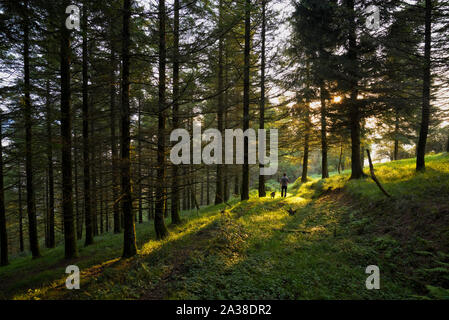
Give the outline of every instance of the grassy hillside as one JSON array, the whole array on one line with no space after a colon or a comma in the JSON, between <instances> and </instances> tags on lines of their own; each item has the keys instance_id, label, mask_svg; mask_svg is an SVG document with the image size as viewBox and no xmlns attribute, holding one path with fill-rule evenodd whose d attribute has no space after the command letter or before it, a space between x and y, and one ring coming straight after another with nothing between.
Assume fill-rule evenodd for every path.
<instances>
[{"instance_id":1,"label":"grassy hillside","mask_svg":"<svg viewBox=\"0 0 449 320\"><path fill-rule=\"evenodd\" d=\"M149 222L136 226L140 252L137 258L120 260L122 235L105 235L96 239L96 245L86 248L80 247L80 257L74 261L62 261L63 247L45 252L43 259L33 260L28 257L13 257L11 265L0 268L0 291L4 298L29 299L288 299L376 299L449 298L449 272L449 154L427 156L427 171L423 174L415 174L413 159L377 165L376 174L393 199L386 198L371 180L348 181L348 174L334 175L327 180L314 179L304 184L296 182L291 186L287 198L259 199L254 191L252 199L242 203L231 200L230 206L214 206L203 208L199 214L183 212L184 225L170 228L171 236L162 242L156 242L153 227ZM81 290L65 290L65 267L70 264L78 265L82 271ZM369 265L379 265L381 274L381 290L367 290L365 286L365 268ZM298 211L292 217L285 211L290 208Z\"/></svg>"}]
</instances>

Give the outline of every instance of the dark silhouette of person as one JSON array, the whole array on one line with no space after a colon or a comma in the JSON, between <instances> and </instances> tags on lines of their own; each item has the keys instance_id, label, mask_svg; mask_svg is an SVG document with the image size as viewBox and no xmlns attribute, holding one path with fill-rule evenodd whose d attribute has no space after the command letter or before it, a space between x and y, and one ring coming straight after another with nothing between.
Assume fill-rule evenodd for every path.
<instances>
[{"instance_id":1,"label":"dark silhouette of person","mask_svg":"<svg viewBox=\"0 0 449 320\"><path fill-rule=\"evenodd\" d=\"M281 197L286 197L287 193L287 189L289 181L288 176L287 178L286 173L284 173L280 180L281 188Z\"/></svg>"}]
</instances>

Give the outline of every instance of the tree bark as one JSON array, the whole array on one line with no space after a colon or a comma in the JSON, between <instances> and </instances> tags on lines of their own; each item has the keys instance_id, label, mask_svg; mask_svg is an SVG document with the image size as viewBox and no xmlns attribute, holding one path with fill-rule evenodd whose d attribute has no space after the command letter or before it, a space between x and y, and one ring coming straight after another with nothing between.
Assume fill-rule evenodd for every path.
<instances>
[{"instance_id":1,"label":"tree bark","mask_svg":"<svg viewBox=\"0 0 449 320\"><path fill-rule=\"evenodd\" d=\"M376 184L382 192L385 195L390 198L391 198L391 196L383 187L375 175L373 164L371 158L369 149L366 149L367 153L369 162L371 177Z\"/></svg>"},{"instance_id":2,"label":"tree bark","mask_svg":"<svg viewBox=\"0 0 449 320\"><path fill-rule=\"evenodd\" d=\"M244 75L243 108L243 129L244 133L249 128L249 120L250 92L250 56L251 48L250 50L251 16L251 0L245 0L245 36L244 59ZM248 137L244 137L244 163L242 166L242 181L241 200L244 201L249 199L249 165L248 160L249 144Z\"/></svg>"},{"instance_id":3,"label":"tree bark","mask_svg":"<svg viewBox=\"0 0 449 320\"><path fill-rule=\"evenodd\" d=\"M53 141L52 128L52 123L53 119L52 115L50 97L50 84L47 78L46 85L46 111L47 143L47 150L48 172L48 248L55 248L55 215L54 206L55 202L54 191L54 181L53 160L52 139Z\"/></svg>"},{"instance_id":4,"label":"tree bark","mask_svg":"<svg viewBox=\"0 0 449 320\"><path fill-rule=\"evenodd\" d=\"M206 166L206 204L209 205L210 203L210 175L209 168L210 167Z\"/></svg>"},{"instance_id":5,"label":"tree bark","mask_svg":"<svg viewBox=\"0 0 449 320\"><path fill-rule=\"evenodd\" d=\"M342 165L343 147L343 143L341 143L340 148L339 160L338 165L338 172L340 175L341 171Z\"/></svg>"},{"instance_id":6,"label":"tree bark","mask_svg":"<svg viewBox=\"0 0 449 320\"><path fill-rule=\"evenodd\" d=\"M259 128L264 130L265 126L265 69L266 59L265 55L266 29L266 0L262 0L262 19L261 42L262 40L261 47L261 89L260 87L261 93L259 113ZM259 173L259 184L258 189L259 197L266 197L265 176ZM261 169L265 166L263 164L259 164L259 168Z\"/></svg>"},{"instance_id":7,"label":"tree bark","mask_svg":"<svg viewBox=\"0 0 449 320\"><path fill-rule=\"evenodd\" d=\"M303 163L303 167L301 181L303 183L307 182L308 178L308 161L309 157L310 137L310 131L311 127L310 118L310 108L308 98L306 102L305 119L305 127L304 146Z\"/></svg>"},{"instance_id":8,"label":"tree bark","mask_svg":"<svg viewBox=\"0 0 449 320\"><path fill-rule=\"evenodd\" d=\"M109 22L111 26L110 57L110 93L109 91L110 99L110 127L111 159L112 181L112 191L113 223L114 234L121 233L120 211L119 204L119 193L120 187L118 167L117 161L118 157L117 151L116 132L116 78L115 74L117 61L116 63L114 43L112 39L113 35L112 28L114 21Z\"/></svg>"},{"instance_id":9,"label":"tree bark","mask_svg":"<svg viewBox=\"0 0 449 320\"><path fill-rule=\"evenodd\" d=\"M122 68L122 99L121 122L122 133L121 142L121 182L122 192L121 199L124 223L124 239L123 258L134 256L137 252L135 227L134 214L132 208L131 183L130 174L130 113L129 92L130 82L129 77L130 61L130 32L131 0L124 0L123 11L122 57L123 61Z\"/></svg>"},{"instance_id":10,"label":"tree bark","mask_svg":"<svg viewBox=\"0 0 449 320\"><path fill-rule=\"evenodd\" d=\"M219 35L218 54L218 84L217 91L218 95L217 108L217 125L219 130L223 138L224 126L223 124L224 120L224 115L223 78L224 71L223 64L224 59L223 54L224 47L223 42L223 36L222 32L223 24L223 0L219 0L219 17L218 26L220 37ZM215 204L223 203L224 196L223 191L223 164L216 164L216 185ZM219 151L223 157L223 147ZM223 146L223 140L221 145Z\"/></svg>"},{"instance_id":11,"label":"tree bark","mask_svg":"<svg viewBox=\"0 0 449 320\"><path fill-rule=\"evenodd\" d=\"M179 72L180 67L179 56L179 13L180 7L179 0L175 0L174 5L174 28L173 61L173 129L177 129L179 126ZM172 224L179 224L181 220L179 212L179 178L178 176L179 166L173 164L172 169L171 212L171 218Z\"/></svg>"},{"instance_id":12,"label":"tree bark","mask_svg":"<svg viewBox=\"0 0 449 320\"><path fill-rule=\"evenodd\" d=\"M29 33L28 0L24 0L24 19L23 23L24 39L23 55L24 61L24 93L25 115L25 154L27 203L29 236L30 248L33 258L37 258L41 256L39 247L37 225L36 210L35 197L33 183L32 143L32 111L30 95L30 77L29 54Z\"/></svg>"},{"instance_id":13,"label":"tree bark","mask_svg":"<svg viewBox=\"0 0 449 320\"><path fill-rule=\"evenodd\" d=\"M94 237L99 235L98 228L98 211L97 194L98 196L97 187L97 168L98 170L97 162L96 143L89 143L90 151L90 158L89 162L90 166L91 174L90 197L91 201L91 212L93 232ZM94 122L95 114L95 107L93 103L90 104L89 123L90 121L90 141L95 141L94 134L95 136L95 120ZM89 99L92 103L92 98Z\"/></svg>"},{"instance_id":14,"label":"tree bark","mask_svg":"<svg viewBox=\"0 0 449 320\"><path fill-rule=\"evenodd\" d=\"M72 140L71 105L70 70L70 32L65 26L65 17L63 16L61 27L61 117L62 163L62 205L64 232L65 258L70 259L77 256L77 248L76 241L75 224L73 208L72 181Z\"/></svg>"},{"instance_id":15,"label":"tree bark","mask_svg":"<svg viewBox=\"0 0 449 320\"><path fill-rule=\"evenodd\" d=\"M320 85L320 93L321 107L320 111L321 121L321 142L322 164L322 179L329 178L328 163L328 155L327 132L327 123L326 96L327 96L324 82L322 81Z\"/></svg>"},{"instance_id":16,"label":"tree bark","mask_svg":"<svg viewBox=\"0 0 449 320\"><path fill-rule=\"evenodd\" d=\"M8 240L6 224L6 212L5 207L4 186L3 160L3 151L2 142L3 138L2 129L2 116L0 113L0 266L4 266L9 264L8 257Z\"/></svg>"},{"instance_id":17,"label":"tree bark","mask_svg":"<svg viewBox=\"0 0 449 320\"><path fill-rule=\"evenodd\" d=\"M139 97L138 102L138 144L137 148L138 154L138 178L137 176L138 182L138 220L139 224L143 223L143 217L142 196L142 146L141 139L142 141L141 128L141 100Z\"/></svg>"},{"instance_id":18,"label":"tree bark","mask_svg":"<svg viewBox=\"0 0 449 320\"><path fill-rule=\"evenodd\" d=\"M74 145L75 143L74 152L74 179L75 187L74 185L75 191L75 209L76 221L77 239L82 239L83 233L83 225L84 221L82 212L79 209L79 189L78 162L79 164L78 157L78 146L77 148L78 142L78 136L76 130L74 130Z\"/></svg>"},{"instance_id":19,"label":"tree bark","mask_svg":"<svg viewBox=\"0 0 449 320\"><path fill-rule=\"evenodd\" d=\"M393 160L398 160L399 148L399 141L398 137L399 133L399 118L396 111L395 121L395 125L394 140L394 147Z\"/></svg>"},{"instance_id":20,"label":"tree bark","mask_svg":"<svg viewBox=\"0 0 449 320\"><path fill-rule=\"evenodd\" d=\"M431 47L432 35L431 31L432 25L432 0L425 0L425 38L424 61L423 86L422 107L422 111L420 131L417 149L417 156L416 171L425 171L425 152L427 139L429 128L430 115L431 83Z\"/></svg>"},{"instance_id":21,"label":"tree bark","mask_svg":"<svg viewBox=\"0 0 449 320\"><path fill-rule=\"evenodd\" d=\"M166 17L165 0L159 0L158 8L159 30L159 80L158 93L159 97L158 106L159 110L158 121L158 132L157 155L157 177L156 192L155 215L155 229L157 239L162 239L168 236L168 231L165 225L164 214L165 195L164 184L166 172L165 153L165 144L166 100L166 56L165 21Z\"/></svg>"},{"instance_id":22,"label":"tree bark","mask_svg":"<svg viewBox=\"0 0 449 320\"><path fill-rule=\"evenodd\" d=\"M84 203L85 225L86 232L85 237L85 246L91 245L94 241L93 222L91 204L91 169L89 155L90 148L89 127L89 117L90 113L89 109L88 92L88 72L87 49L87 6L83 5L83 15L82 19L83 23L82 59L82 73L83 77L82 88L82 118L83 150L83 180L84 188L83 192L84 196Z\"/></svg>"},{"instance_id":23,"label":"tree bark","mask_svg":"<svg viewBox=\"0 0 449 320\"><path fill-rule=\"evenodd\" d=\"M346 0L346 6L350 15L349 20L349 28L350 26L348 41L348 64L350 69L348 75L350 79L350 98L348 102L349 112L349 117L351 137L351 175L350 179L359 179L365 176L361 165L361 144L360 140L361 128L360 122L361 118L357 96L358 98L358 80L357 82L358 74L357 47L356 36L355 5L354 0Z\"/></svg>"},{"instance_id":24,"label":"tree bark","mask_svg":"<svg viewBox=\"0 0 449 320\"><path fill-rule=\"evenodd\" d=\"M24 248L23 227L23 213L22 192L22 175L20 162L19 160L18 167L18 196L19 216L19 246L20 252L24 252Z\"/></svg>"}]
</instances>

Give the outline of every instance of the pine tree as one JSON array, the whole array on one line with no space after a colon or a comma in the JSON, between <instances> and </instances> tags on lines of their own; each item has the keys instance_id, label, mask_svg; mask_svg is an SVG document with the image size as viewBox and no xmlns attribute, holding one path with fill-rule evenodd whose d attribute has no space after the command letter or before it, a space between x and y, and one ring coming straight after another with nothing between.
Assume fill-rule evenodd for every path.
<instances>
[{"instance_id":1,"label":"pine tree","mask_svg":"<svg viewBox=\"0 0 449 320\"><path fill-rule=\"evenodd\" d=\"M133 256L137 253L134 212L133 214L131 192L130 169L130 112L129 93L130 79L129 81L130 55L129 51L130 45L130 20L132 4L132 0L124 0L123 9L122 60L122 99L121 122L121 180L121 200L124 223L124 234L123 257L127 258Z\"/></svg>"}]
</instances>

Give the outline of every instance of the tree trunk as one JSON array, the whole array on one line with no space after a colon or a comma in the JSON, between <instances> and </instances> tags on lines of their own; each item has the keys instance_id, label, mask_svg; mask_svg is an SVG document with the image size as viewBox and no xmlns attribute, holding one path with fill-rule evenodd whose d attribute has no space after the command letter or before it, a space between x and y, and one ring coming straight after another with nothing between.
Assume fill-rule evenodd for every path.
<instances>
[{"instance_id":1,"label":"tree trunk","mask_svg":"<svg viewBox=\"0 0 449 320\"><path fill-rule=\"evenodd\" d=\"M116 93L116 78L115 74L116 68L116 62L114 45L112 40L113 32L111 31L111 40L110 47L111 45L110 62L110 127L111 159L112 181L112 196L113 218L113 227L116 234L121 232L120 212L119 203L119 192L120 188L118 168L117 159L118 159L116 137L116 105L115 101ZM111 21L111 30L112 30L113 21Z\"/></svg>"},{"instance_id":2,"label":"tree trunk","mask_svg":"<svg viewBox=\"0 0 449 320\"><path fill-rule=\"evenodd\" d=\"M202 178L201 182L201 186L200 201L200 205L203 205L204 203L204 182Z\"/></svg>"},{"instance_id":3,"label":"tree trunk","mask_svg":"<svg viewBox=\"0 0 449 320\"><path fill-rule=\"evenodd\" d=\"M70 76L70 32L65 26L65 20L63 16L61 27L61 117L62 163L62 205L64 229L65 255L66 260L77 256L77 248L76 241L75 224L73 208L72 181L72 146L71 99Z\"/></svg>"},{"instance_id":4,"label":"tree trunk","mask_svg":"<svg viewBox=\"0 0 449 320\"><path fill-rule=\"evenodd\" d=\"M395 124L394 143L394 147L393 160L398 160L399 148L399 141L398 137L399 133L399 118L396 111Z\"/></svg>"},{"instance_id":5,"label":"tree trunk","mask_svg":"<svg viewBox=\"0 0 449 320\"><path fill-rule=\"evenodd\" d=\"M104 215L103 208L104 195L103 180L103 174L102 170L103 166L103 160L100 154L99 164L100 162L99 182L99 186L100 190L99 191L100 211L100 234L103 234L104 232L104 218L103 213Z\"/></svg>"},{"instance_id":6,"label":"tree trunk","mask_svg":"<svg viewBox=\"0 0 449 320\"><path fill-rule=\"evenodd\" d=\"M4 266L9 264L8 257L8 241L6 225L6 212L5 207L4 186L3 160L3 151L2 142L3 138L2 129L2 117L0 113L0 266Z\"/></svg>"},{"instance_id":7,"label":"tree trunk","mask_svg":"<svg viewBox=\"0 0 449 320\"><path fill-rule=\"evenodd\" d=\"M174 5L174 23L173 66L173 129L177 129L179 126L179 72L180 67L179 58L179 13L180 7L179 0L175 0ZM171 216L172 224L179 224L181 221L179 211L179 191L178 176L179 166L173 164L172 169L171 211Z\"/></svg>"},{"instance_id":8,"label":"tree trunk","mask_svg":"<svg viewBox=\"0 0 449 320\"><path fill-rule=\"evenodd\" d=\"M245 36L244 59L244 71L243 114L243 129L244 133L249 128L249 120L250 92L250 44L251 22L250 18L251 10L251 0L245 0ZM249 165L248 160L249 144L248 137L244 137L244 163L242 166L242 181L241 200L249 200Z\"/></svg>"},{"instance_id":9,"label":"tree trunk","mask_svg":"<svg viewBox=\"0 0 449 320\"><path fill-rule=\"evenodd\" d=\"M341 171L342 165L343 147L343 143L341 143L340 148L339 160L338 165L338 172L340 175Z\"/></svg>"},{"instance_id":10,"label":"tree trunk","mask_svg":"<svg viewBox=\"0 0 449 320\"><path fill-rule=\"evenodd\" d=\"M236 172L235 174L234 185L234 194L237 195L239 194L239 188L240 184L239 181L239 177L238 168L235 168Z\"/></svg>"},{"instance_id":11,"label":"tree trunk","mask_svg":"<svg viewBox=\"0 0 449 320\"><path fill-rule=\"evenodd\" d=\"M24 93L25 115L25 145L26 179L27 201L27 207L29 223L28 227L29 229L29 235L30 247L33 258L37 258L41 256L39 247L37 225L36 210L35 197L33 183L32 143L32 110L30 96L30 78L29 55L29 33L28 0L24 0L24 20L23 22L24 38L23 56L24 60Z\"/></svg>"},{"instance_id":12,"label":"tree trunk","mask_svg":"<svg viewBox=\"0 0 449 320\"><path fill-rule=\"evenodd\" d=\"M261 54L261 93L260 104L259 117L260 115L259 124L259 128L264 130L265 124L265 66L266 62L265 53L266 29L266 0L262 0L262 24L261 39L262 43ZM259 184L258 189L259 197L265 197L266 195L265 180L265 176L259 173ZM259 168L261 169L265 166L263 164L259 164Z\"/></svg>"},{"instance_id":13,"label":"tree trunk","mask_svg":"<svg viewBox=\"0 0 449 320\"><path fill-rule=\"evenodd\" d=\"M78 147L77 149L78 142L76 130L74 130L74 145L75 143L74 152L74 167L75 199L75 207L76 221L77 239L82 239L83 233L83 222L84 224L83 216L82 212L79 209L79 195L78 162L79 164L78 157Z\"/></svg>"},{"instance_id":14,"label":"tree trunk","mask_svg":"<svg viewBox=\"0 0 449 320\"><path fill-rule=\"evenodd\" d=\"M85 247L94 243L93 236L94 235L93 228L93 222L91 204L91 169L89 157L90 146L89 135L89 118L90 112L88 102L88 75L87 46L87 6L83 5L83 31L82 54L82 72L83 76L82 89L82 118L83 150L83 179L84 191L83 189L84 199L85 229L86 229L85 242Z\"/></svg>"},{"instance_id":15,"label":"tree trunk","mask_svg":"<svg viewBox=\"0 0 449 320\"><path fill-rule=\"evenodd\" d=\"M224 113L223 78L224 72L223 63L224 59L223 54L224 47L223 42L223 36L222 32L223 26L223 0L219 0L219 18L218 27L219 31L218 56L218 84L217 91L218 95L217 108L217 123L218 129L223 137L224 127L223 123ZM216 164L216 185L215 204L223 203L224 196L223 191L223 164ZM223 158L223 149L222 147L219 151ZM222 140L222 146L223 148L223 139Z\"/></svg>"},{"instance_id":16,"label":"tree trunk","mask_svg":"<svg viewBox=\"0 0 449 320\"><path fill-rule=\"evenodd\" d=\"M209 205L210 205L210 177L209 166L206 166L206 204Z\"/></svg>"},{"instance_id":17,"label":"tree trunk","mask_svg":"<svg viewBox=\"0 0 449 320\"><path fill-rule=\"evenodd\" d=\"M134 256L137 252L135 227L134 214L132 208L130 169L130 113L129 92L130 82L129 77L130 61L130 55L129 51L130 43L130 30L131 0L124 0L123 11L122 57L123 61L122 68L122 99L121 122L122 133L121 142L121 181L122 193L121 197L124 225L124 239L123 258Z\"/></svg>"},{"instance_id":18,"label":"tree trunk","mask_svg":"<svg viewBox=\"0 0 449 320\"><path fill-rule=\"evenodd\" d=\"M310 110L309 101L306 102L305 119L305 130L304 145L303 166L301 181L303 183L307 182L308 172L309 147L310 141L310 131L311 127L310 118Z\"/></svg>"},{"instance_id":19,"label":"tree trunk","mask_svg":"<svg viewBox=\"0 0 449 320\"><path fill-rule=\"evenodd\" d=\"M19 221L19 246L20 252L24 252L24 247L23 226L23 213L22 192L22 175L20 162L19 160L18 167L18 191Z\"/></svg>"},{"instance_id":20,"label":"tree trunk","mask_svg":"<svg viewBox=\"0 0 449 320\"><path fill-rule=\"evenodd\" d=\"M329 178L328 165L328 156L327 133L327 123L326 96L327 96L324 82L321 82L320 89L321 111L320 109L321 117L321 142L322 164L322 179Z\"/></svg>"},{"instance_id":21,"label":"tree trunk","mask_svg":"<svg viewBox=\"0 0 449 320\"><path fill-rule=\"evenodd\" d=\"M359 93L357 89L358 83L357 79L358 75L357 47L356 36L355 5L354 0L346 0L346 7L351 15L349 18L349 25L350 29L348 41L349 46L347 55L350 68L349 72L350 82L350 98L348 103L349 105L349 118L351 137L351 170L352 170L350 179L359 179L364 177L363 170L361 164L361 144L360 140L361 128L360 123L361 117L357 98Z\"/></svg>"},{"instance_id":22,"label":"tree trunk","mask_svg":"<svg viewBox=\"0 0 449 320\"><path fill-rule=\"evenodd\" d=\"M138 144L137 148L138 154L138 177L137 175L138 182L138 220L139 224L143 223L143 217L142 196L142 146L141 139L142 141L141 126L141 100L139 97L138 102Z\"/></svg>"},{"instance_id":23,"label":"tree trunk","mask_svg":"<svg viewBox=\"0 0 449 320\"><path fill-rule=\"evenodd\" d=\"M430 113L430 101L431 97L430 93L431 89L431 40L432 33L431 29L432 11L432 0L425 0L425 45L423 82L422 113L420 132L417 149L417 156L416 171L425 171L425 156L427 137L429 129Z\"/></svg>"},{"instance_id":24,"label":"tree trunk","mask_svg":"<svg viewBox=\"0 0 449 320\"><path fill-rule=\"evenodd\" d=\"M91 199L91 212L93 232L93 237L98 236L98 218L97 187L97 163L96 144L94 143L89 144L90 150L90 163L89 161L91 172L90 199ZM95 129L94 127L95 125L94 119L95 115L95 106L91 102L90 107L90 141L95 141L94 135Z\"/></svg>"},{"instance_id":25,"label":"tree trunk","mask_svg":"<svg viewBox=\"0 0 449 320\"><path fill-rule=\"evenodd\" d=\"M351 93L350 110L350 119L351 141L351 171L352 171L350 179L359 179L364 176L361 164L361 145L360 134L361 130L360 125L360 113L359 108L357 104L357 98L356 100L357 93ZM355 95L355 98L352 96Z\"/></svg>"},{"instance_id":26,"label":"tree trunk","mask_svg":"<svg viewBox=\"0 0 449 320\"><path fill-rule=\"evenodd\" d=\"M155 214L155 229L157 239L162 239L168 236L168 231L165 225L164 216L165 193L164 184L166 172L165 153L165 142L166 102L166 46L165 21L166 17L165 0L159 0L158 7L159 31L159 79L158 94L159 98L158 103L159 112L158 117L158 131L157 154L157 178L156 191Z\"/></svg>"},{"instance_id":27,"label":"tree trunk","mask_svg":"<svg viewBox=\"0 0 449 320\"><path fill-rule=\"evenodd\" d=\"M50 93L50 84L48 79L46 82L46 110L47 142L47 150L48 172L48 248L55 248L55 216L54 205L55 201L54 192L54 182L53 159L52 142L53 138L52 131L52 123L53 119L51 110Z\"/></svg>"}]
</instances>

